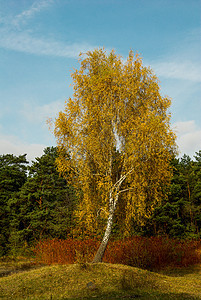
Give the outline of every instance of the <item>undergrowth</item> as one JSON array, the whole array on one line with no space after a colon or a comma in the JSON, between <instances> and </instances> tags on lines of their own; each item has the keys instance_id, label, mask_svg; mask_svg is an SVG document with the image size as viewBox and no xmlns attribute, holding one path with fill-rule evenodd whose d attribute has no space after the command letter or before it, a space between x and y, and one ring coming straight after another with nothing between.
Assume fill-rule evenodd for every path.
<instances>
[{"instance_id":1,"label":"undergrowth","mask_svg":"<svg viewBox=\"0 0 201 300\"><path fill-rule=\"evenodd\" d=\"M134 237L129 239L112 241L109 242L103 258L103 262L117 264L122 264L150 270L157 270L169 267L186 267L197 264L201 262L201 256L199 250L201 246L201 241L187 240L182 241L174 239L158 237L144 238L146 237ZM57 239L47 240L41 241L36 245L35 250L36 260L41 263L48 264L66 264L91 262L98 248L100 241L93 239L78 240L72 239L61 240Z\"/></svg>"}]
</instances>

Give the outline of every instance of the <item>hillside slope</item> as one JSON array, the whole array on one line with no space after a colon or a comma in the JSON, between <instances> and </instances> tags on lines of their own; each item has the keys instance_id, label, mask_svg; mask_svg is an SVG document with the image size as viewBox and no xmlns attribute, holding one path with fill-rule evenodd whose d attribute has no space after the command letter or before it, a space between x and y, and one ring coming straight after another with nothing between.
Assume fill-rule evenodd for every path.
<instances>
[{"instance_id":1,"label":"hillside slope","mask_svg":"<svg viewBox=\"0 0 201 300\"><path fill-rule=\"evenodd\" d=\"M123 265L103 264L85 264L63 265L54 265L17 273L4 277L0 278L0 298L3 299L64 299L130 299L134 298L145 299L201 299L201 269L196 269L188 273L187 271L182 275L165 275Z\"/></svg>"}]
</instances>

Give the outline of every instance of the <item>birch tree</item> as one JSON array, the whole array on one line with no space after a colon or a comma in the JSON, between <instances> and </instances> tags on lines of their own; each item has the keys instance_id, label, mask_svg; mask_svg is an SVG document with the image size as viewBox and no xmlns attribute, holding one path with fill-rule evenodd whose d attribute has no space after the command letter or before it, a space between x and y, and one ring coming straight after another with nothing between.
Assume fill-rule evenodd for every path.
<instances>
[{"instance_id":1,"label":"birch tree","mask_svg":"<svg viewBox=\"0 0 201 300\"><path fill-rule=\"evenodd\" d=\"M105 220L105 230L101 244L92 262L101 262L111 233L115 211L119 202L126 212L124 221L125 233L129 230L132 217L141 222L152 213L154 207L164 196L164 187L168 184L171 174L169 162L176 149L174 132L170 129L170 115L169 108L172 101L167 97L161 96L158 79L150 68L143 66L141 58L130 51L126 62L112 50L109 54L103 49L97 49L80 57L80 69L73 72L72 77L74 92L73 97L66 100L64 112L60 112L54 123L54 133L60 153L57 162L58 170L63 174L71 172L73 184L82 190L79 207L76 212L79 224L89 231L95 230L98 217ZM65 159L65 149L70 150L71 160ZM118 163L114 161L118 153Z\"/></svg>"}]
</instances>

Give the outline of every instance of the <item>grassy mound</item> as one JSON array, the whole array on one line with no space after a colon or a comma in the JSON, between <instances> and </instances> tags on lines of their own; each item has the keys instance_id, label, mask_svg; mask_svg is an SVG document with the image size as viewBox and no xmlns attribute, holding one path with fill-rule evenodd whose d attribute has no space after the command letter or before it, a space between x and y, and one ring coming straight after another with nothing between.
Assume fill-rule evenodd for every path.
<instances>
[{"instance_id":1,"label":"grassy mound","mask_svg":"<svg viewBox=\"0 0 201 300\"><path fill-rule=\"evenodd\" d=\"M27 270L22 272L14 273L5 277L0 278L0 299L7 299L73 299L130 299L134 298L143 299L201 299L201 269L196 269L180 274L173 273L168 275L160 274L124 265L104 264L81 264L44 266L40 268Z\"/></svg>"}]
</instances>

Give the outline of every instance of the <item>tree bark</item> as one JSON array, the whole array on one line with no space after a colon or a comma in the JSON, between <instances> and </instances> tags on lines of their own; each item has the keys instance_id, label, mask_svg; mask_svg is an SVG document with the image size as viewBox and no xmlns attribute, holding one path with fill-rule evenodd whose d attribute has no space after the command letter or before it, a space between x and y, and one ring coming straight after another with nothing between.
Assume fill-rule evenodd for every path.
<instances>
[{"instance_id":1,"label":"tree bark","mask_svg":"<svg viewBox=\"0 0 201 300\"><path fill-rule=\"evenodd\" d=\"M95 256L92 262L92 263L96 263L101 262L107 246L110 236L113 222L114 208L113 208L110 213L108 218L107 225L103 239Z\"/></svg>"},{"instance_id":2,"label":"tree bark","mask_svg":"<svg viewBox=\"0 0 201 300\"><path fill-rule=\"evenodd\" d=\"M118 200L120 187L122 183L126 178L133 170L132 168L128 173L120 177L120 178L114 185L110 192L109 205L109 215L107 223L107 225L103 239L95 256L92 262L92 263L96 263L101 262L108 243L112 229L113 219L114 214ZM115 189L115 197L113 194Z\"/></svg>"}]
</instances>

